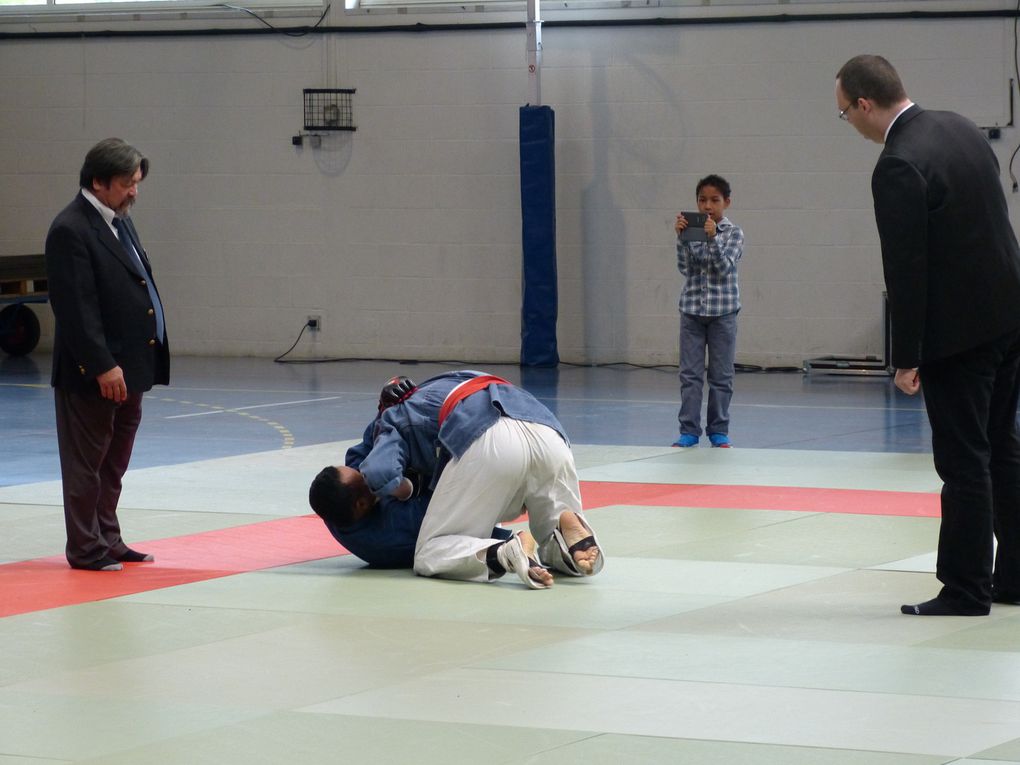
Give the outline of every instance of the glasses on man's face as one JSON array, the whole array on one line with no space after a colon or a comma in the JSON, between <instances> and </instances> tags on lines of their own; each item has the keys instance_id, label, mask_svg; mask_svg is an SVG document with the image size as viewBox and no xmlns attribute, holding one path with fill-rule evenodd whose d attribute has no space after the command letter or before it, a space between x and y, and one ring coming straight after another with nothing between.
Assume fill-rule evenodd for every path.
<instances>
[{"instance_id":1,"label":"glasses on man's face","mask_svg":"<svg viewBox=\"0 0 1020 765\"><path fill-rule=\"evenodd\" d=\"M847 107L839 112L838 116L840 120L849 122L849 118L848 114L849 110L855 106L855 102L851 102Z\"/></svg>"}]
</instances>

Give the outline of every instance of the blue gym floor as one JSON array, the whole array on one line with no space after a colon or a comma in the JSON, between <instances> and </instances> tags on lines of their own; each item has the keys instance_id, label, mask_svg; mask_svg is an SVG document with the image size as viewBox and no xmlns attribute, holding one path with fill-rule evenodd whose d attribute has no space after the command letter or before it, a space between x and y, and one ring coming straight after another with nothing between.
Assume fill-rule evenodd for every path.
<instances>
[{"instance_id":1,"label":"blue gym floor","mask_svg":"<svg viewBox=\"0 0 1020 765\"><path fill-rule=\"evenodd\" d=\"M936 505L940 484L932 468L922 400L897 394L888 378L759 373L737 375L730 449L674 449L678 387L675 370L618 367L523 370L515 366L370 363L283 364L253 359L174 358L172 385L151 392L119 509L126 538L136 549L201 550L208 561L237 552L231 535L307 523L322 538L317 519L304 520L308 482L323 465L338 462L374 413L380 385L395 373L420 379L449 368L481 366L531 390L558 414L570 436L583 486L613 487L618 501L587 512L607 559L603 573L591 579L559 578L549 591L531 591L510 576L486 585L423 579L407 571L373 571L335 547L266 569L209 571L185 584L187 557L163 556L116 573L70 572L60 561L64 537L47 356L0 360L0 612L27 570L40 586L74 589L67 605L29 608L0 619L0 764L322 765L348 761L387 765L596 765L680 763L719 765L919 765L1020 763L1020 607L995 606L989 617L905 617L898 606L932 597L938 519L910 510ZM101 584L143 575L168 581L124 594L98 594ZM832 507L798 505L805 496L832 500ZM878 497L902 511L883 512Z\"/></svg>"},{"instance_id":2,"label":"blue gym floor","mask_svg":"<svg viewBox=\"0 0 1020 765\"><path fill-rule=\"evenodd\" d=\"M359 438L372 415L382 382L399 373L419 380L449 369L474 368L469 364L394 363L361 361L312 364L275 363L268 359L174 358L171 386L155 388L146 398L143 422L132 463L134 469ZM731 437L736 446L746 448L920 453L930 451L930 433L921 400L898 393L887 378L802 374L798 372L752 372L737 374L732 411ZM507 365L485 365L486 369L528 389L556 413L574 443L655 446L669 445L676 438L679 389L675 368L585 367L563 365L555 369L531 369ZM0 416L5 436L0 442L0 486L58 479L48 356L17 357L0 357Z\"/></svg>"}]
</instances>

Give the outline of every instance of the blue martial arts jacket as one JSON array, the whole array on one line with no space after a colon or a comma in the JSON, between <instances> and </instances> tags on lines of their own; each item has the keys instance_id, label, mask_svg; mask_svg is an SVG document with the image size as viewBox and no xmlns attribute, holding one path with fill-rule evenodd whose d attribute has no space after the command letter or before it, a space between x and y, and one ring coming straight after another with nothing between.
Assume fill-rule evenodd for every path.
<instances>
[{"instance_id":1,"label":"blue martial arts jacket","mask_svg":"<svg viewBox=\"0 0 1020 765\"><path fill-rule=\"evenodd\" d=\"M417 537L426 511L430 495L423 495L407 501L399 501L391 497L381 498L375 512L347 528L339 528L328 520L324 522L332 536L350 552L375 568L407 568L412 566Z\"/></svg>"},{"instance_id":2,"label":"blue martial arts jacket","mask_svg":"<svg viewBox=\"0 0 1020 765\"><path fill-rule=\"evenodd\" d=\"M352 447L347 454L346 464L361 471L370 489L379 497L389 497L399 484L405 473L412 469L430 480L429 489L434 488L443 467L451 457L460 457L476 439L502 417L545 425L553 429L569 443L561 425L552 412L527 391L512 385L493 384L463 399L453 410L440 428L437 415L450 391L460 383L485 373L471 370L462 370L438 375L423 382L407 400L385 410L365 432L362 443Z\"/></svg>"}]
</instances>

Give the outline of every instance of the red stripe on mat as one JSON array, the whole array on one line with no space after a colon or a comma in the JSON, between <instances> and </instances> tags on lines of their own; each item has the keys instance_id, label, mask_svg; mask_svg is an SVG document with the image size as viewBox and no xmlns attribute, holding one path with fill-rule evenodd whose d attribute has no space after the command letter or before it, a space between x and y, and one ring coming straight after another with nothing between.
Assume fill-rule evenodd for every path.
<instances>
[{"instance_id":1,"label":"red stripe on mat","mask_svg":"<svg viewBox=\"0 0 1020 765\"><path fill-rule=\"evenodd\" d=\"M155 555L155 564L126 564L124 571L113 574L70 570L63 555L0 565L0 617L101 600L242 573L348 554L331 536L315 515L273 520L190 535L137 543L138 548ZM586 510L613 505L731 508L928 517L939 516L939 495L925 493L783 487L624 483L585 481L581 485Z\"/></svg>"},{"instance_id":2,"label":"red stripe on mat","mask_svg":"<svg viewBox=\"0 0 1020 765\"><path fill-rule=\"evenodd\" d=\"M937 493L757 486L581 482L585 509L616 505L730 508L923 517L938 517L940 513L940 497Z\"/></svg>"},{"instance_id":3,"label":"red stripe on mat","mask_svg":"<svg viewBox=\"0 0 1020 765\"><path fill-rule=\"evenodd\" d=\"M155 556L155 563L127 564L121 572L94 572L71 570L63 555L0 565L0 617L100 600L258 570L346 554L315 515L269 521L190 535L137 543L137 548Z\"/></svg>"}]
</instances>

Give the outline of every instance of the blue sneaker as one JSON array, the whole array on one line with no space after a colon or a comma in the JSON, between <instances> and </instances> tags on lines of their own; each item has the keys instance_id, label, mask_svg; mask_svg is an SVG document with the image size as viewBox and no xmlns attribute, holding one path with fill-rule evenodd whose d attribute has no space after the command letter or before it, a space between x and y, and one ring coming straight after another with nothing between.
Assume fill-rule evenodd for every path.
<instances>
[{"instance_id":1,"label":"blue sneaker","mask_svg":"<svg viewBox=\"0 0 1020 765\"><path fill-rule=\"evenodd\" d=\"M700 437L688 434L681 434L677 440L671 445L674 447L688 448L697 446Z\"/></svg>"},{"instance_id":2,"label":"blue sneaker","mask_svg":"<svg viewBox=\"0 0 1020 765\"><path fill-rule=\"evenodd\" d=\"M731 442L727 434L721 433L712 433L707 435L713 448L731 448L732 446Z\"/></svg>"}]
</instances>

